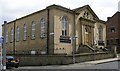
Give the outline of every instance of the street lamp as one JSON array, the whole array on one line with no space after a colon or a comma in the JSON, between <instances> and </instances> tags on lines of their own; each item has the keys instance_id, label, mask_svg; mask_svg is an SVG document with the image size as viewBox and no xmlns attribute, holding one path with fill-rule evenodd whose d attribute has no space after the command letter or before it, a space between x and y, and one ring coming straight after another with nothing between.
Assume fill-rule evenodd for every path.
<instances>
[{"instance_id":1,"label":"street lamp","mask_svg":"<svg viewBox=\"0 0 120 71\"><path fill-rule=\"evenodd\" d=\"M48 55L49 53L49 38L50 36L54 36L54 32L52 32L48 34L47 37L47 48L46 51Z\"/></svg>"},{"instance_id":2,"label":"street lamp","mask_svg":"<svg viewBox=\"0 0 120 71\"><path fill-rule=\"evenodd\" d=\"M6 29L7 23L7 21L4 21L4 28L3 41L3 70L6 70L6 33L7 29L6 31L7 27Z\"/></svg>"},{"instance_id":3,"label":"street lamp","mask_svg":"<svg viewBox=\"0 0 120 71\"><path fill-rule=\"evenodd\" d=\"M78 37L72 36L71 38L72 42L72 46L73 50L72 54L73 56L73 64L75 64L75 52L76 50L75 49L76 45L75 47L76 42L76 38Z\"/></svg>"}]
</instances>

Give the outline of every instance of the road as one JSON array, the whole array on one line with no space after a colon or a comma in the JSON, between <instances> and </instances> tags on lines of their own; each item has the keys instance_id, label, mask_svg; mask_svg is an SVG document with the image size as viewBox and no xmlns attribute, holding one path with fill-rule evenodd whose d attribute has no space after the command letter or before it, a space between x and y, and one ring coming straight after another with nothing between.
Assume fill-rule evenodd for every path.
<instances>
[{"instance_id":1,"label":"road","mask_svg":"<svg viewBox=\"0 0 120 71\"><path fill-rule=\"evenodd\" d=\"M120 68L120 61L115 61L113 62L106 63L100 64L95 64L97 65L91 64L82 64L80 63L68 65L57 66L59 65L49 66L34 66L24 67L20 67L16 69L14 68L5 70L8 71L80 71L80 70L84 71L88 70L86 71L104 71L102 70L107 71L118 71L118 68Z\"/></svg>"}]
</instances>

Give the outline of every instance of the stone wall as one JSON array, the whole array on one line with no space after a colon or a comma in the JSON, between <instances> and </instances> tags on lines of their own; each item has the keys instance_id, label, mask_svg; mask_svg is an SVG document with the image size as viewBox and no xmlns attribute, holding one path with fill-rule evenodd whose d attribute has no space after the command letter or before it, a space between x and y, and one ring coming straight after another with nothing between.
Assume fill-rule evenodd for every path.
<instances>
[{"instance_id":1,"label":"stone wall","mask_svg":"<svg viewBox=\"0 0 120 71\"><path fill-rule=\"evenodd\" d=\"M59 65L68 64L72 64L73 62L73 56L71 55L19 55L21 54L15 56L20 59L20 66L31 66L31 65L33 66L40 65L38 66L43 65ZM95 60L103 59L108 58L113 58L114 56L114 54L110 53L97 53L93 54L92 52L92 54L88 53L83 53L85 54L75 54L75 61L76 63L88 61Z\"/></svg>"}]
</instances>

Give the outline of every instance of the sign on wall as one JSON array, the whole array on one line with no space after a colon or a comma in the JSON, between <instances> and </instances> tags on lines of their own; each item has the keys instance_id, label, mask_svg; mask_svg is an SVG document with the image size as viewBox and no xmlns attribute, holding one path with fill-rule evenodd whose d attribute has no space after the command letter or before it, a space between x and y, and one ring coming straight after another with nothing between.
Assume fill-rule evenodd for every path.
<instances>
[{"instance_id":1,"label":"sign on wall","mask_svg":"<svg viewBox=\"0 0 120 71\"><path fill-rule=\"evenodd\" d=\"M71 43L71 41L70 36L60 36L60 42L65 43Z\"/></svg>"}]
</instances>

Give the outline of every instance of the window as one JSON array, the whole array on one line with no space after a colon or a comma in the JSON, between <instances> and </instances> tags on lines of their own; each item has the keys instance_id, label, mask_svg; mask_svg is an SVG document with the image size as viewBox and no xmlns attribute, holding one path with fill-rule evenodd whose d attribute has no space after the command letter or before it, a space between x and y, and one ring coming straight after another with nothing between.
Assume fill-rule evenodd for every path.
<instances>
[{"instance_id":1,"label":"window","mask_svg":"<svg viewBox=\"0 0 120 71\"><path fill-rule=\"evenodd\" d=\"M107 44L108 46L110 42L108 41L110 40L107 40Z\"/></svg>"},{"instance_id":2,"label":"window","mask_svg":"<svg viewBox=\"0 0 120 71\"><path fill-rule=\"evenodd\" d=\"M85 28L85 34L88 34L88 28Z\"/></svg>"},{"instance_id":3,"label":"window","mask_svg":"<svg viewBox=\"0 0 120 71\"><path fill-rule=\"evenodd\" d=\"M102 42L103 38L103 27L101 25L98 29L99 36L99 40L101 40Z\"/></svg>"},{"instance_id":4,"label":"window","mask_svg":"<svg viewBox=\"0 0 120 71\"><path fill-rule=\"evenodd\" d=\"M11 42L13 42L13 41L14 37L13 39L14 35L14 31L12 27L11 30Z\"/></svg>"},{"instance_id":5,"label":"window","mask_svg":"<svg viewBox=\"0 0 120 71\"><path fill-rule=\"evenodd\" d=\"M32 31L31 36L32 34L32 39L35 39L35 24L33 20L32 25Z\"/></svg>"},{"instance_id":6,"label":"window","mask_svg":"<svg viewBox=\"0 0 120 71\"><path fill-rule=\"evenodd\" d=\"M6 30L6 44L8 41L8 30Z\"/></svg>"},{"instance_id":7,"label":"window","mask_svg":"<svg viewBox=\"0 0 120 71\"><path fill-rule=\"evenodd\" d=\"M116 44L119 45L120 44L120 40L118 39L116 39Z\"/></svg>"},{"instance_id":8,"label":"window","mask_svg":"<svg viewBox=\"0 0 120 71\"><path fill-rule=\"evenodd\" d=\"M113 32L115 32L115 27L111 27L110 31Z\"/></svg>"},{"instance_id":9,"label":"window","mask_svg":"<svg viewBox=\"0 0 120 71\"><path fill-rule=\"evenodd\" d=\"M40 22L41 28L41 36L42 38L46 36L45 32L46 22L45 24L45 19L43 17Z\"/></svg>"},{"instance_id":10,"label":"window","mask_svg":"<svg viewBox=\"0 0 120 71\"><path fill-rule=\"evenodd\" d=\"M20 39L20 29L17 25L17 29L16 33L17 31L16 36L16 41L19 41Z\"/></svg>"},{"instance_id":11,"label":"window","mask_svg":"<svg viewBox=\"0 0 120 71\"><path fill-rule=\"evenodd\" d=\"M28 39L27 38L27 27L25 23L24 25L24 40Z\"/></svg>"},{"instance_id":12,"label":"window","mask_svg":"<svg viewBox=\"0 0 120 71\"><path fill-rule=\"evenodd\" d=\"M98 41L98 45L100 45L104 46L104 41Z\"/></svg>"},{"instance_id":13,"label":"window","mask_svg":"<svg viewBox=\"0 0 120 71\"><path fill-rule=\"evenodd\" d=\"M63 36L67 36L68 34L68 21L67 17L63 16L62 19L62 34Z\"/></svg>"}]
</instances>

